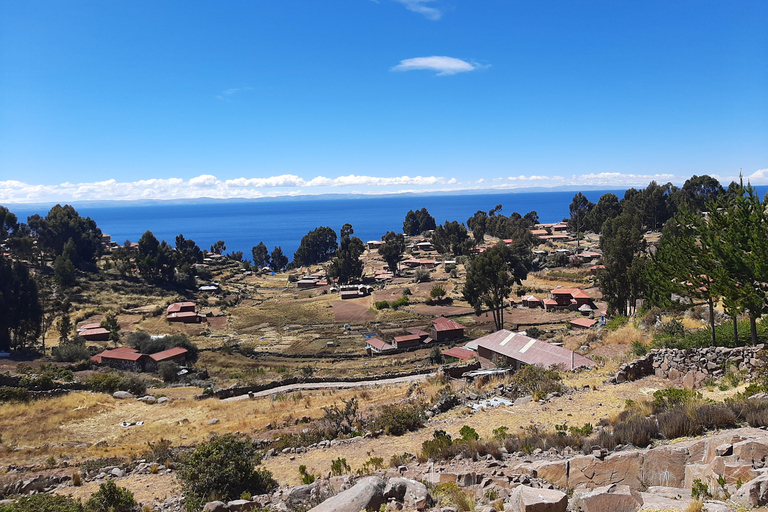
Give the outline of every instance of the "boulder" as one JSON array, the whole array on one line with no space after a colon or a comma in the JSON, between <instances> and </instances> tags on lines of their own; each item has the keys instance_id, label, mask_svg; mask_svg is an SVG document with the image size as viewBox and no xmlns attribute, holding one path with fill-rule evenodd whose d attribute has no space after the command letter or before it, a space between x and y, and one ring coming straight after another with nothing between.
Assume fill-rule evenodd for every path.
<instances>
[{"instance_id":1,"label":"boulder","mask_svg":"<svg viewBox=\"0 0 768 512\"><path fill-rule=\"evenodd\" d=\"M287 499L288 502L293 505L297 505L303 502L306 502L311 496L313 488L314 490L319 484L318 480L310 484L294 487L289 491Z\"/></svg>"},{"instance_id":2,"label":"boulder","mask_svg":"<svg viewBox=\"0 0 768 512\"><path fill-rule=\"evenodd\" d=\"M113 398L118 399L129 399L134 398L134 395L126 391L117 391L112 394Z\"/></svg>"},{"instance_id":3,"label":"boulder","mask_svg":"<svg viewBox=\"0 0 768 512\"><path fill-rule=\"evenodd\" d=\"M117 478L120 478L124 476L124 471L119 468L113 468L110 472L111 475Z\"/></svg>"},{"instance_id":4,"label":"boulder","mask_svg":"<svg viewBox=\"0 0 768 512\"><path fill-rule=\"evenodd\" d=\"M537 477L545 480L559 487L564 488L568 487L568 472L569 464L568 460L561 460L557 461L546 461L535 464L535 469Z\"/></svg>"},{"instance_id":5,"label":"boulder","mask_svg":"<svg viewBox=\"0 0 768 512\"><path fill-rule=\"evenodd\" d=\"M221 501L213 501L205 504L204 509L203 507L203 512L228 512L227 504Z\"/></svg>"},{"instance_id":6,"label":"boulder","mask_svg":"<svg viewBox=\"0 0 768 512\"><path fill-rule=\"evenodd\" d=\"M578 493L574 494L574 502L582 512L603 512L607 511L616 512L635 512L643 506L643 499L640 493L631 488L627 485L616 485L612 485L596 488L588 492Z\"/></svg>"},{"instance_id":7,"label":"boulder","mask_svg":"<svg viewBox=\"0 0 768 512\"><path fill-rule=\"evenodd\" d=\"M421 511L430 506L432 499L425 485L417 481L404 478L391 478L388 482L384 490L384 497L387 501L393 498L397 501L403 504L405 509L410 510L414 509Z\"/></svg>"},{"instance_id":8,"label":"boulder","mask_svg":"<svg viewBox=\"0 0 768 512\"><path fill-rule=\"evenodd\" d=\"M370 476L362 479L354 486L326 500L319 505L311 509L310 512L359 512L364 509L369 511L378 510L382 504L386 503L384 496L384 490L386 485L383 479L375 476Z\"/></svg>"},{"instance_id":9,"label":"boulder","mask_svg":"<svg viewBox=\"0 0 768 512\"><path fill-rule=\"evenodd\" d=\"M158 401L154 396L150 395L146 395L137 399L138 402L139 401L149 404L154 404L158 402Z\"/></svg>"},{"instance_id":10,"label":"boulder","mask_svg":"<svg viewBox=\"0 0 768 512\"><path fill-rule=\"evenodd\" d=\"M685 481L685 471L686 461L688 457L688 449L671 446L663 446L648 451L644 456L643 471L646 485L654 486L682 487Z\"/></svg>"},{"instance_id":11,"label":"boulder","mask_svg":"<svg viewBox=\"0 0 768 512\"><path fill-rule=\"evenodd\" d=\"M761 506L768 504L768 474L764 474L747 482L742 485L731 498L732 501L743 507L750 508Z\"/></svg>"},{"instance_id":12,"label":"boulder","mask_svg":"<svg viewBox=\"0 0 768 512\"><path fill-rule=\"evenodd\" d=\"M734 456L742 460L752 462L764 459L768 454L768 440L764 438L763 439L747 440L737 443L732 446L732 452Z\"/></svg>"},{"instance_id":13,"label":"boulder","mask_svg":"<svg viewBox=\"0 0 768 512\"><path fill-rule=\"evenodd\" d=\"M505 510L516 512L565 512L568 505L568 499L566 494L557 490L537 489L530 487L521 485L513 489L507 501L509 507L505 507Z\"/></svg>"},{"instance_id":14,"label":"boulder","mask_svg":"<svg viewBox=\"0 0 768 512\"><path fill-rule=\"evenodd\" d=\"M231 512L246 512L254 509L258 507L258 503L254 501L240 499L238 500L234 500L227 503L227 509Z\"/></svg>"},{"instance_id":15,"label":"boulder","mask_svg":"<svg viewBox=\"0 0 768 512\"><path fill-rule=\"evenodd\" d=\"M641 452L621 452L610 455L603 460L590 456L582 456L571 459L569 473L569 487L574 488L593 486L599 487L613 484L628 485L634 489L639 489L642 485L641 477L644 457Z\"/></svg>"}]
</instances>

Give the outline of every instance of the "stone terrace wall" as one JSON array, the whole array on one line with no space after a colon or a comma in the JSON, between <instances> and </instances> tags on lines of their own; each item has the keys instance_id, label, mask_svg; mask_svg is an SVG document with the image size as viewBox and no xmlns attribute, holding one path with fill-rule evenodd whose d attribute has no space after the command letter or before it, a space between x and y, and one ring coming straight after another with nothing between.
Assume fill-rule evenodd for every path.
<instances>
[{"instance_id":1,"label":"stone terrace wall","mask_svg":"<svg viewBox=\"0 0 768 512\"><path fill-rule=\"evenodd\" d=\"M676 380L682 377L690 382L698 384L709 378L721 378L730 367L751 374L763 364L756 358L757 353L764 348L763 344L753 346L731 348L721 347L712 347L697 349L654 349L644 356L631 362L622 365L616 375L609 380L613 383L620 383L630 380L635 380L650 375L661 376Z\"/></svg>"}]
</instances>

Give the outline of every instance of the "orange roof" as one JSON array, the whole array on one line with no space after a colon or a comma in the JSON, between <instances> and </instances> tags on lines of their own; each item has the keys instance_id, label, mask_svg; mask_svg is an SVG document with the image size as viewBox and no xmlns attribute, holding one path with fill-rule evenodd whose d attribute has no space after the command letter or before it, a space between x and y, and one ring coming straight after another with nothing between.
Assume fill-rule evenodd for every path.
<instances>
[{"instance_id":1,"label":"orange roof","mask_svg":"<svg viewBox=\"0 0 768 512\"><path fill-rule=\"evenodd\" d=\"M366 339L366 343L372 347L380 351L393 350L394 348L393 346L385 342L377 337Z\"/></svg>"},{"instance_id":2,"label":"orange roof","mask_svg":"<svg viewBox=\"0 0 768 512\"><path fill-rule=\"evenodd\" d=\"M178 302L172 304L168 306L167 311L168 313L179 312L183 308L187 308L191 307L195 309L196 305L194 302Z\"/></svg>"},{"instance_id":3,"label":"orange roof","mask_svg":"<svg viewBox=\"0 0 768 512\"><path fill-rule=\"evenodd\" d=\"M455 347L450 349L443 352L444 356L456 358L462 360L467 360L476 357L477 355L475 352L467 349L458 347Z\"/></svg>"},{"instance_id":4,"label":"orange roof","mask_svg":"<svg viewBox=\"0 0 768 512\"><path fill-rule=\"evenodd\" d=\"M585 318L578 318L570 320L570 325L580 327L586 328L590 328L598 322L596 320Z\"/></svg>"}]
</instances>

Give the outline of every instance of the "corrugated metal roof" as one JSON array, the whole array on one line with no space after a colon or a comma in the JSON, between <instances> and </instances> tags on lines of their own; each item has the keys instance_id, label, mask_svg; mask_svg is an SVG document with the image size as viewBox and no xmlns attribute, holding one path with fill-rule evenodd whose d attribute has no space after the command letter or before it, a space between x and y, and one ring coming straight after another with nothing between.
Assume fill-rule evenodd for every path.
<instances>
[{"instance_id":1,"label":"corrugated metal roof","mask_svg":"<svg viewBox=\"0 0 768 512\"><path fill-rule=\"evenodd\" d=\"M394 338L394 339L396 343L411 342L419 342L421 341L421 337L417 335L405 335L401 336L398 336Z\"/></svg>"},{"instance_id":2,"label":"corrugated metal roof","mask_svg":"<svg viewBox=\"0 0 768 512\"><path fill-rule=\"evenodd\" d=\"M505 330L501 330L475 340L478 346L485 348L495 353L503 355L530 365L536 365L547 367L554 365L560 366L567 370L582 366L594 366L594 362L583 356L567 349L554 345L517 333Z\"/></svg>"},{"instance_id":3,"label":"corrugated metal roof","mask_svg":"<svg viewBox=\"0 0 768 512\"><path fill-rule=\"evenodd\" d=\"M79 332L79 335L83 337L90 336L105 334L109 334L110 332L109 330L99 327L100 328L87 329Z\"/></svg>"},{"instance_id":4,"label":"corrugated metal roof","mask_svg":"<svg viewBox=\"0 0 768 512\"><path fill-rule=\"evenodd\" d=\"M585 318L578 318L569 321L571 325L580 327L589 328L596 324L597 322L596 320Z\"/></svg>"},{"instance_id":5,"label":"corrugated metal roof","mask_svg":"<svg viewBox=\"0 0 768 512\"><path fill-rule=\"evenodd\" d=\"M188 350L182 347L173 347L173 348L163 351L148 355L155 361L158 362L176 357L180 355L187 354Z\"/></svg>"},{"instance_id":6,"label":"corrugated metal roof","mask_svg":"<svg viewBox=\"0 0 768 512\"><path fill-rule=\"evenodd\" d=\"M381 351L392 350L395 348L393 346L377 337L373 337L375 338L370 338L366 340L366 344L367 344L376 349Z\"/></svg>"},{"instance_id":7,"label":"corrugated metal roof","mask_svg":"<svg viewBox=\"0 0 768 512\"><path fill-rule=\"evenodd\" d=\"M168 306L167 311L168 313L177 312L181 311L182 308L190 308L188 307L196 308L196 302L178 302L172 304Z\"/></svg>"},{"instance_id":8,"label":"corrugated metal roof","mask_svg":"<svg viewBox=\"0 0 768 512\"><path fill-rule=\"evenodd\" d=\"M450 319L444 317L440 317L432 321L434 327L436 331L457 330L464 329L466 327Z\"/></svg>"},{"instance_id":9,"label":"corrugated metal roof","mask_svg":"<svg viewBox=\"0 0 768 512\"><path fill-rule=\"evenodd\" d=\"M451 357L463 360L471 359L478 355L473 351L458 347L455 347L450 349L443 352L443 356Z\"/></svg>"}]
</instances>

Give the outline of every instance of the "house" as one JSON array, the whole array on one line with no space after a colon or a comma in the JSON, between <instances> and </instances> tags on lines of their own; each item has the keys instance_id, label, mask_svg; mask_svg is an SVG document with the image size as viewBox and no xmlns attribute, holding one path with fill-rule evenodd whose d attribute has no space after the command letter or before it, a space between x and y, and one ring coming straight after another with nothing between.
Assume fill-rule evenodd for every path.
<instances>
[{"instance_id":1,"label":"house","mask_svg":"<svg viewBox=\"0 0 768 512\"><path fill-rule=\"evenodd\" d=\"M133 371L144 371L146 364L151 361L149 356L140 353L134 349L126 347L121 347L111 350L106 350L92 357L91 360L103 365L118 369Z\"/></svg>"},{"instance_id":2,"label":"house","mask_svg":"<svg viewBox=\"0 0 768 512\"><path fill-rule=\"evenodd\" d=\"M149 360L145 362L145 371L155 371L159 363L164 362L174 362L180 365L185 365L188 350L182 347L173 347L173 348L152 354L149 355Z\"/></svg>"},{"instance_id":3,"label":"house","mask_svg":"<svg viewBox=\"0 0 768 512\"><path fill-rule=\"evenodd\" d=\"M109 341L110 331L103 328L99 327L97 328L87 329L79 331L78 335L85 339L87 341Z\"/></svg>"},{"instance_id":4,"label":"house","mask_svg":"<svg viewBox=\"0 0 768 512\"><path fill-rule=\"evenodd\" d=\"M530 230L531 235L540 239L543 237L548 236L549 234L546 229L534 229Z\"/></svg>"},{"instance_id":5,"label":"house","mask_svg":"<svg viewBox=\"0 0 768 512\"><path fill-rule=\"evenodd\" d=\"M425 241L414 244L416 248L417 249L421 251L434 251L434 248L431 242Z\"/></svg>"},{"instance_id":6,"label":"house","mask_svg":"<svg viewBox=\"0 0 768 512\"><path fill-rule=\"evenodd\" d=\"M593 299L585 291L578 288L557 288L552 291L552 298L543 300L543 304L546 311L565 310L575 311L584 306L594 309Z\"/></svg>"},{"instance_id":7,"label":"house","mask_svg":"<svg viewBox=\"0 0 768 512\"><path fill-rule=\"evenodd\" d=\"M578 329L588 329L597 324L597 320L586 318L577 318L569 321L571 328Z\"/></svg>"},{"instance_id":8,"label":"house","mask_svg":"<svg viewBox=\"0 0 768 512\"><path fill-rule=\"evenodd\" d=\"M426 340L429 336L429 333L423 330L416 328L410 328L405 331L412 335L419 336L422 342Z\"/></svg>"},{"instance_id":9,"label":"house","mask_svg":"<svg viewBox=\"0 0 768 512\"><path fill-rule=\"evenodd\" d=\"M196 323L207 322L207 318L205 315L199 314L193 311L184 311L182 312L177 312L171 313L166 316L166 320L169 322L190 323Z\"/></svg>"},{"instance_id":10,"label":"house","mask_svg":"<svg viewBox=\"0 0 768 512\"><path fill-rule=\"evenodd\" d=\"M465 326L462 325L454 321L444 317L440 317L432 321L432 326L430 334L431 338L439 342L464 338L464 334Z\"/></svg>"},{"instance_id":11,"label":"house","mask_svg":"<svg viewBox=\"0 0 768 512\"><path fill-rule=\"evenodd\" d=\"M542 300L537 297L533 295L526 295L521 298L521 302L523 307L534 308L543 307Z\"/></svg>"},{"instance_id":12,"label":"house","mask_svg":"<svg viewBox=\"0 0 768 512\"><path fill-rule=\"evenodd\" d=\"M95 322L97 323L92 323L84 324L78 327L77 329L77 333L88 330L97 329L101 327L101 323Z\"/></svg>"},{"instance_id":13,"label":"house","mask_svg":"<svg viewBox=\"0 0 768 512\"><path fill-rule=\"evenodd\" d=\"M381 353L391 351L395 349L394 345L389 344L377 337L366 339L366 350L368 354L375 353Z\"/></svg>"},{"instance_id":14,"label":"house","mask_svg":"<svg viewBox=\"0 0 768 512\"><path fill-rule=\"evenodd\" d=\"M168 306L167 311L168 314L174 313L185 312L195 312L196 308L196 302L178 302L172 304Z\"/></svg>"},{"instance_id":15,"label":"house","mask_svg":"<svg viewBox=\"0 0 768 512\"><path fill-rule=\"evenodd\" d=\"M309 277L297 281L297 284L298 288L313 288L317 286L319 281L320 280L315 278Z\"/></svg>"},{"instance_id":16,"label":"house","mask_svg":"<svg viewBox=\"0 0 768 512\"><path fill-rule=\"evenodd\" d=\"M457 347L452 348L442 352L443 357L447 360L468 360L477 357L477 353L471 350L465 348Z\"/></svg>"},{"instance_id":17,"label":"house","mask_svg":"<svg viewBox=\"0 0 768 512\"><path fill-rule=\"evenodd\" d=\"M578 254L578 257L583 261L590 261L594 259L598 259L602 257L602 254L597 252L586 251Z\"/></svg>"},{"instance_id":18,"label":"house","mask_svg":"<svg viewBox=\"0 0 768 512\"><path fill-rule=\"evenodd\" d=\"M498 365L509 365L517 370L527 365L536 365L548 368L552 366L558 366L565 370L572 370L579 367L592 367L595 363L589 359L570 350L517 333L506 330L501 330L477 339L478 353L480 357L493 361Z\"/></svg>"},{"instance_id":19,"label":"house","mask_svg":"<svg viewBox=\"0 0 768 512\"><path fill-rule=\"evenodd\" d=\"M365 295L358 290L356 289L352 289L350 290L342 290L340 293L341 299L343 300L359 298Z\"/></svg>"},{"instance_id":20,"label":"house","mask_svg":"<svg viewBox=\"0 0 768 512\"><path fill-rule=\"evenodd\" d=\"M383 241L377 240L374 240L366 242L366 245L369 250L376 250L380 248L384 243Z\"/></svg>"},{"instance_id":21,"label":"house","mask_svg":"<svg viewBox=\"0 0 768 512\"><path fill-rule=\"evenodd\" d=\"M408 335L398 336L394 338L394 342L393 344L395 348L400 349L411 348L420 346L422 342L421 336L415 335L410 334Z\"/></svg>"}]
</instances>

